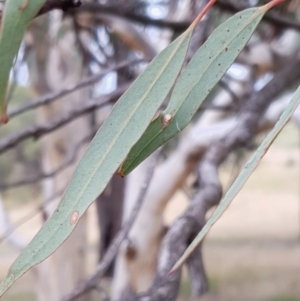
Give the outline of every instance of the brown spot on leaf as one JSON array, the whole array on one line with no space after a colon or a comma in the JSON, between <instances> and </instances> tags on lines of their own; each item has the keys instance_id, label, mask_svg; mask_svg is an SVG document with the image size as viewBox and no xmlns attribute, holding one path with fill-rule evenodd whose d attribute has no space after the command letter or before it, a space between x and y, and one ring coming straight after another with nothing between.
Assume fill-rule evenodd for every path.
<instances>
[{"instance_id":1,"label":"brown spot on leaf","mask_svg":"<svg viewBox=\"0 0 300 301\"><path fill-rule=\"evenodd\" d=\"M162 123L163 127L165 127L170 124L173 118L174 117L170 114L166 114L162 116Z\"/></svg>"},{"instance_id":2,"label":"brown spot on leaf","mask_svg":"<svg viewBox=\"0 0 300 301\"><path fill-rule=\"evenodd\" d=\"M20 12L21 11L25 11L23 10L28 6L29 2L29 0L24 0L23 4L21 4L23 5L19 7Z\"/></svg>"},{"instance_id":3,"label":"brown spot on leaf","mask_svg":"<svg viewBox=\"0 0 300 301\"><path fill-rule=\"evenodd\" d=\"M70 223L71 225L75 225L77 222L79 218L79 212L77 211L75 211L71 214L70 219Z\"/></svg>"}]
</instances>

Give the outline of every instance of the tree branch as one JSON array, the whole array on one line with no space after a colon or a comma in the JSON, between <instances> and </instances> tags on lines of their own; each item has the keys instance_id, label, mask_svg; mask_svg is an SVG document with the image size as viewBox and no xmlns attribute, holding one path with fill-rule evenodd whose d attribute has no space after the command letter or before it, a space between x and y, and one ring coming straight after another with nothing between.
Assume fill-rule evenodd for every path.
<instances>
[{"instance_id":1,"label":"tree branch","mask_svg":"<svg viewBox=\"0 0 300 301\"><path fill-rule=\"evenodd\" d=\"M80 7L82 3L81 0L47 0L39 12L38 15L41 15L46 13L52 10L56 9L60 9L64 11L68 11L67 10L72 8L76 8Z\"/></svg>"},{"instance_id":2,"label":"tree branch","mask_svg":"<svg viewBox=\"0 0 300 301\"><path fill-rule=\"evenodd\" d=\"M79 12L100 13L105 13L126 18L126 19L146 25L151 25L156 26L160 28L167 28L172 29L175 31L182 32L188 28L192 21L190 20L180 22L176 22L156 19L152 19L148 17L143 15L139 15L130 11L124 11L114 6L109 6L98 3L84 3L82 4L81 0L47 0L37 16L47 13L52 10L56 9L60 9L64 11L70 10L72 13L76 13L72 9L80 7ZM264 20L276 26L282 28L291 28L300 31L300 23L296 21L290 20L289 18L270 12L263 17L263 21ZM242 7L228 1L218 0L215 5L222 9L230 12L235 13L249 7ZM0 23L2 14L0 9Z\"/></svg>"},{"instance_id":3,"label":"tree branch","mask_svg":"<svg viewBox=\"0 0 300 301\"><path fill-rule=\"evenodd\" d=\"M115 102L128 88L130 84L126 84L121 86L115 91L109 94L91 102L85 104L79 108L75 108L69 112L50 122L45 124L39 125L35 125L31 127L13 134L5 138L0 141L0 154L14 147L23 141L30 138L37 139L67 124L75 119L96 109L98 109Z\"/></svg>"},{"instance_id":4,"label":"tree branch","mask_svg":"<svg viewBox=\"0 0 300 301\"><path fill-rule=\"evenodd\" d=\"M103 77L111 72L119 70L125 68L134 64L136 64L146 61L142 59L138 59L140 60L126 61L122 62L113 67L105 69L101 73L89 76L83 79L77 84L56 92L50 93L43 96L29 103L10 111L9 114L10 119L21 114L34 109L40 106L48 104L56 100L76 91L83 88L96 83L103 78Z\"/></svg>"},{"instance_id":5,"label":"tree branch","mask_svg":"<svg viewBox=\"0 0 300 301\"><path fill-rule=\"evenodd\" d=\"M192 286L192 292L194 297L199 297L206 293L208 289L208 281L205 270L203 261L202 252L202 246L199 246L192 255L188 258L187 263L188 270Z\"/></svg>"},{"instance_id":6,"label":"tree branch","mask_svg":"<svg viewBox=\"0 0 300 301\"><path fill-rule=\"evenodd\" d=\"M37 183L48 178L50 178L54 177L61 172L76 162L79 153L82 147L88 143L91 139L91 135L89 135L86 137L71 149L71 153L67 154L66 158L62 165L56 168L52 171L47 173L43 173L31 178L27 176L22 180L6 184L1 182L0 187L0 191L5 191L14 188L26 185Z\"/></svg>"},{"instance_id":7,"label":"tree branch","mask_svg":"<svg viewBox=\"0 0 300 301\"><path fill-rule=\"evenodd\" d=\"M155 19L153 19L147 16L135 13L131 11L121 9L117 6L105 5L99 3L91 2L86 2L81 5L80 12L87 12L93 14L99 14L99 13L111 15L124 18L128 20L140 23L145 25L149 25L156 26L160 28L169 28L179 32L183 31L187 29L191 23L190 19L187 21L177 22ZM70 13L78 13L75 11L70 9Z\"/></svg>"},{"instance_id":8,"label":"tree branch","mask_svg":"<svg viewBox=\"0 0 300 301\"><path fill-rule=\"evenodd\" d=\"M193 20L189 20L180 22L176 22L156 19L153 19L144 15L137 14L131 11L125 11L115 6L110 6L92 2L87 2L82 4L80 10L76 11L70 10L71 13L76 13L87 12L92 14L103 13L121 17L125 18L131 21L141 23L145 25L151 25L156 26L162 28L167 28L172 29L175 31L182 32L188 28L192 21ZM268 12L263 18L263 20L272 24L277 27L284 28L292 28L300 32L300 23L296 21L290 20L289 18L277 14L272 12ZM230 2L231 1L218 0L215 5L221 9L234 13L238 12L245 9L250 7L241 6Z\"/></svg>"}]
</instances>

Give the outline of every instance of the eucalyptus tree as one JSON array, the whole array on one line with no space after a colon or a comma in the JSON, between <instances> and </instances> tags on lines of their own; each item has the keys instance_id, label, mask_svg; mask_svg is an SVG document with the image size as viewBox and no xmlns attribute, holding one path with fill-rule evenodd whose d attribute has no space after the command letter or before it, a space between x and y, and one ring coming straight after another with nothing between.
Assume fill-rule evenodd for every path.
<instances>
[{"instance_id":1,"label":"eucalyptus tree","mask_svg":"<svg viewBox=\"0 0 300 301\"><path fill-rule=\"evenodd\" d=\"M34 178L2 186L2 189L43 181L43 200L52 199L52 206L45 210L46 222L13 264L0 286L0 296L28 270L37 265L39 300L74 300L79 296L84 299L91 288L98 288L100 280L117 256L113 277L113 297L119 299L175 300L178 293L182 264L187 264L192 281L194 293L199 296L207 290L207 281L202 259L201 240L224 211L250 175L279 132L291 117L299 103L299 89L289 103L281 106L281 119L268 122L266 113L274 100L300 79L298 45L293 45L295 51L278 52L279 32L285 33L292 28L299 31L300 27L297 21L267 11L280 4L280 9L285 15L296 2L279 0L265 1L254 6L250 1L162 1L153 4L149 1L88 1L82 4L77 0L6 0L3 7L0 42L0 111L2 123L29 110L36 109L38 123L8 136L0 140L0 154L16 146L22 141L47 135L42 142L42 174ZM227 156L238 147L246 147L259 131L269 129L277 123L253 155L223 198L217 169ZM31 72L30 81L38 99L15 110L6 107L10 93L11 70L21 45L24 49L26 65ZM93 275L87 278L85 271L86 220L85 211L97 199L102 235L102 249L101 260ZM168 202L190 174L198 174L198 188L184 214L174 222L166 233L162 216ZM273 72L273 78L259 90L255 90L255 83L267 72ZM205 222L205 214L212 206L218 206L210 219ZM236 68L245 68L247 75L243 78L238 78ZM74 166L92 136L93 138L73 172ZM168 158L158 160L162 146ZM127 178L125 192L122 187L125 183L115 173ZM272 37L272 43L265 45L265 36ZM233 111L238 118L228 118Z\"/></svg>"}]
</instances>

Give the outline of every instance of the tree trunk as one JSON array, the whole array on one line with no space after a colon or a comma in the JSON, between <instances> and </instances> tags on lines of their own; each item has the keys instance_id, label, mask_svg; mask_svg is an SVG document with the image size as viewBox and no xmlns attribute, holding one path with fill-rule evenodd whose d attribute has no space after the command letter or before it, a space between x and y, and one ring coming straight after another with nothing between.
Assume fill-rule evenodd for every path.
<instances>
[{"instance_id":1,"label":"tree trunk","mask_svg":"<svg viewBox=\"0 0 300 301\"><path fill-rule=\"evenodd\" d=\"M62 24L60 14L56 13L52 16L57 19L49 25L53 26L46 26L45 20L36 20L31 32L35 56L30 63L35 66L35 76L33 76L34 87L37 94L42 95L50 91L61 89L78 81L82 72L81 59L76 49L74 37L71 30L65 30L72 25L66 19ZM57 300L75 287L85 277L86 229L86 217L84 216L80 221L75 230L63 245L51 256L36 267L36 284L38 300L42 301ZM74 121L42 139L42 166L44 173L49 173L64 163L67 155L75 149L82 140L86 139L89 133L88 118L85 116ZM88 100L88 90L84 89L67 96L39 109L38 114L39 122L45 123L55 119L75 106L79 106ZM76 162L52 178L43 181L43 200L49 200L56 193L65 189L70 181ZM61 195L49 204L45 204L44 216L49 217L55 209L61 199ZM57 29L62 25L61 31L66 33L57 40L53 39L58 35ZM84 149L78 149L78 158L82 153Z\"/></svg>"}]
</instances>

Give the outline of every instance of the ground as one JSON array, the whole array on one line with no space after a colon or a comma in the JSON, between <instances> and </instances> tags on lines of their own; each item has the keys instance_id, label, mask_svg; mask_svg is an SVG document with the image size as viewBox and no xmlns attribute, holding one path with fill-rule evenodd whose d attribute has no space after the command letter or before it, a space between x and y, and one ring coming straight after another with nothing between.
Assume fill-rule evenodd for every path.
<instances>
[{"instance_id":1,"label":"ground","mask_svg":"<svg viewBox=\"0 0 300 301\"><path fill-rule=\"evenodd\" d=\"M210 291L199 300L209 301L300 301L300 133L289 125L277 139L257 169L222 217L214 226L206 238L204 245L204 252L205 264L209 279ZM2 300L7 301L34 301L33 286L33 272L29 272L14 285ZM0 279L4 277L10 264L17 255L17 251L7 244L3 242L0 246ZM178 193L169 204L165 220L169 222L185 209L187 202L187 197L182 193ZM37 216L18 230L26 237L31 237L39 226L39 219ZM10 210L12 219L16 220L27 213L32 211L35 205L26 205ZM190 300L190 287L188 277L183 275L180 300ZM89 266L92 270L95 259L95 230L94 236L90 238L90 259ZM232 175L228 167L221 170L222 178L227 188ZM90 221L91 227L95 222L95 216L90 212L92 217Z\"/></svg>"}]
</instances>

